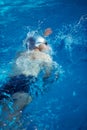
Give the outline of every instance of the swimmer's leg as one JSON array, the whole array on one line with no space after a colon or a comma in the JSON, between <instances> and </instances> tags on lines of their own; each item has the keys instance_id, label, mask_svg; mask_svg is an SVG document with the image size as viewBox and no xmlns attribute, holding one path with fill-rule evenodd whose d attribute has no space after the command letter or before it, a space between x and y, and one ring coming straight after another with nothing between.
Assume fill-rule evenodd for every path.
<instances>
[{"instance_id":1,"label":"swimmer's leg","mask_svg":"<svg viewBox=\"0 0 87 130\"><path fill-rule=\"evenodd\" d=\"M23 92L18 92L12 95L13 102L14 100L13 104L13 108L14 112L12 114L11 113L9 117L14 118L12 117L17 117L15 118L19 119L23 110L32 100L31 96L28 95L30 94Z\"/></svg>"},{"instance_id":2,"label":"swimmer's leg","mask_svg":"<svg viewBox=\"0 0 87 130\"><path fill-rule=\"evenodd\" d=\"M12 111L11 108L8 107L6 103L5 105L4 101L2 105L3 105L3 109L2 113L3 112L2 116L3 116L5 112L7 115L8 116L3 117L2 124L3 126L4 122L3 124L4 120L8 120L8 122L12 122L14 119L16 124L16 122L20 122L20 117L21 119L22 112L25 106L26 107L32 100L31 96L28 95L30 94L23 92L16 92L18 93L14 93L12 96L13 102L12 107ZM9 98L8 100L8 104L10 104L11 100ZM6 124L7 126L8 128L8 124Z\"/></svg>"}]
</instances>

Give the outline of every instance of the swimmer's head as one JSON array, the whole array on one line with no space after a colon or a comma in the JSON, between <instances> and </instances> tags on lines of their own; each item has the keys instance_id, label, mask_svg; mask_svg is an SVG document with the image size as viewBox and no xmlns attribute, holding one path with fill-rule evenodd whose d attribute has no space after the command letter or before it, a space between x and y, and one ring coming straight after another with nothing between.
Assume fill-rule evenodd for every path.
<instances>
[{"instance_id":1,"label":"swimmer's head","mask_svg":"<svg viewBox=\"0 0 87 130\"><path fill-rule=\"evenodd\" d=\"M42 51L43 52L51 55L52 53L52 49L48 44L47 42L43 37L39 36L36 40L35 47L39 49L39 51Z\"/></svg>"}]
</instances>

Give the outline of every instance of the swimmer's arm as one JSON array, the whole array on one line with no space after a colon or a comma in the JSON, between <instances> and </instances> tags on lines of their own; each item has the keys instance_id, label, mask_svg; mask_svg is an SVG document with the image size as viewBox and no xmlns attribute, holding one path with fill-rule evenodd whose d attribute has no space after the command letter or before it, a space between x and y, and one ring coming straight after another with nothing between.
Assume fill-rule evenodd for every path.
<instances>
[{"instance_id":1,"label":"swimmer's arm","mask_svg":"<svg viewBox=\"0 0 87 130\"><path fill-rule=\"evenodd\" d=\"M52 76L53 74L54 76L53 75L54 79L55 80L59 79L59 73L58 69L59 67L57 62L52 61L50 64L49 61L47 65L45 62L45 71L43 79L46 79ZM53 73L52 74L52 72L53 72Z\"/></svg>"},{"instance_id":2,"label":"swimmer's arm","mask_svg":"<svg viewBox=\"0 0 87 130\"><path fill-rule=\"evenodd\" d=\"M44 63L44 74L43 78L46 79L44 78L49 78L51 76L52 68L52 63L47 62L49 63Z\"/></svg>"}]
</instances>

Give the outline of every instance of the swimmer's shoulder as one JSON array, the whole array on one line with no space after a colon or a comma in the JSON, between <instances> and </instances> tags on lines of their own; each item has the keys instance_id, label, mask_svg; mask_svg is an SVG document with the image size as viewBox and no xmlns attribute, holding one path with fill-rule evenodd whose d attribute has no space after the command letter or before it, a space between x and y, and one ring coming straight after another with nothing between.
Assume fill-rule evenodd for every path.
<instances>
[{"instance_id":1,"label":"swimmer's shoulder","mask_svg":"<svg viewBox=\"0 0 87 130\"><path fill-rule=\"evenodd\" d=\"M50 55L46 53L42 53L43 59L48 62L48 61L52 62L53 58L52 60L52 56L50 56Z\"/></svg>"},{"instance_id":2,"label":"swimmer's shoulder","mask_svg":"<svg viewBox=\"0 0 87 130\"><path fill-rule=\"evenodd\" d=\"M43 52L42 51L39 55L39 56L43 62L44 63L52 63L53 61L52 57L48 54Z\"/></svg>"}]
</instances>

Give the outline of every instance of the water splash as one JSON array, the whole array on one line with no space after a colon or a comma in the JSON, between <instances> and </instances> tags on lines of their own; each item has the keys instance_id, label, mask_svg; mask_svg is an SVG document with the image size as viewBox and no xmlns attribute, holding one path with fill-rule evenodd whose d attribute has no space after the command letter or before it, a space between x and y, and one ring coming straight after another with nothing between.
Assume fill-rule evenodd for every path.
<instances>
[{"instance_id":1,"label":"water splash","mask_svg":"<svg viewBox=\"0 0 87 130\"><path fill-rule=\"evenodd\" d=\"M87 28L87 13L86 15L82 15L80 19L77 23L68 25L63 25L60 30L59 28L57 31L58 32L55 37L55 42L53 43L59 45L64 44L64 47L69 50L72 48L72 45L76 45L80 44L84 45L85 44L86 46L87 40L86 34Z\"/></svg>"}]
</instances>

